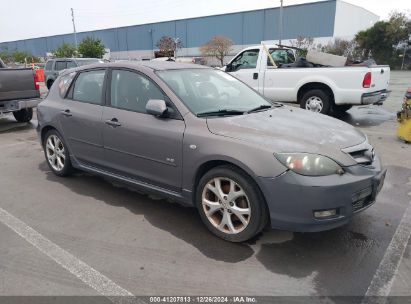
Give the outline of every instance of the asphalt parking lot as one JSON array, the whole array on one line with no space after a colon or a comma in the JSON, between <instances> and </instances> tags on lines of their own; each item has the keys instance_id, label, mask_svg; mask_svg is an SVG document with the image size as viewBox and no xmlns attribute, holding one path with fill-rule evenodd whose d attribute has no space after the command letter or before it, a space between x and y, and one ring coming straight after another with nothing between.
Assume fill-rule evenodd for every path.
<instances>
[{"instance_id":1,"label":"asphalt parking lot","mask_svg":"<svg viewBox=\"0 0 411 304\"><path fill-rule=\"evenodd\" d=\"M294 233L283 231L268 231L248 243L232 244L212 236L205 228L195 210L139 193L122 185L83 173L67 178L58 178L48 169L35 129L37 121L26 124L16 123L11 116L0 119L0 295L108 295L121 293L137 295L215 295L283 296L292 295L317 296L353 296L374 295L409 296L402 301L411 301L411 247L409 237L411 225L411 147L395 138L396 122L395 112L399 110L406 87L411 86L411 72L392 72L390 88L393 92L383 106L366 106L354 108L341 118L366 133L388 169L385 185L374 206L356 216L349 225L331 231L316 233ZM84 272L91 271L98 280L85 282ZM95 285L97 281L110 284Z\"/></svg>"}]
</instances>

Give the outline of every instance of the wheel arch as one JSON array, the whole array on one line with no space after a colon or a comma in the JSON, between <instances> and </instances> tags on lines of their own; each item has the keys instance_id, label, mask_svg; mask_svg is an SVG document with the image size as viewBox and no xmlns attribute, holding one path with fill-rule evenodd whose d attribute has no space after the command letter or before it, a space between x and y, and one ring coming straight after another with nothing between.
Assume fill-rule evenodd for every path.
<instances>
[{"instance_id":1,"label":"wheel arch","mask_svg":"<svg viewBox=\"0 0 411 304\"><path fill-rule=\"evenodd\" d=\"M236 161L229 160L225 159L212 159L205 161L200 165L197 168L191 182L192 198L192 202L195 206L195 198L197 190L198 185L200 180L204 174L217 167L224 166L230 166L234 168L247 176L254 181L259 190L264 198L265 197L257 180L251 169L244 165L240 164Z\"/></svg>"},{"instance_id":2,"label":"wheel arch","mask_svg":"<svg viewBox=\"0 0 411 304\"><path fill-rule=\"evenodd\" d=\"M333 104L335 100L335 95L333 90L329 85L322 82L308 82L301 86L298 90L297 95L297 99L298 103L300 103L303 97L308 91L317 89L325 91L330 97L330 100Z\"/></svg>"},{"instance_id":3,"label":"wheel arch","mask_svg":"<svg viewBox=\"0 0 411 304\"><path fill-rule=\"evenodd\" d=\"M41 143L43 144L44 142L45 137L48 131L49 132L50 130L54 130L58 131L54 126L50 125L47 125L45 126L41 129L40 134Z\"/></svg>"}]
</instances>

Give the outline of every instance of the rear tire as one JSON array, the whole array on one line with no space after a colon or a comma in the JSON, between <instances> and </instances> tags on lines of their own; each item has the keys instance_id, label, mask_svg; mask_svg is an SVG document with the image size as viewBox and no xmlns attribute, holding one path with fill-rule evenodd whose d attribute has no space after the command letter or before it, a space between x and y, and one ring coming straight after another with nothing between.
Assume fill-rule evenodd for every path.
<instances>
[{"instance_id":1,"label":"rear tire","mask_svg":"<svg viewBox=\"0 0 411 304\"><path fill-rule=\"evenodd\" d=\"M324 114L329 114L331 106L331 99L329 95L326 91L319 89L314 89L307 91L303 96L300 102L300 108L308 110L312 112Z\"/></svg>"},{"instance_id":2,"label":"rear tire","mask_svg":"<svg viewBox=\"0 0 411 304\"><path fill-rule=\"evenodd\" d=\"M13 111L13 115L18 122L30 122L33 116L33 109L31 108L27 108L29 109L22 109L18 111L14 112Z\"/></svg>"},{"instance_id":3,"label":"rear tire","mask_svg":"<svg viewBox=\"0 0 411 304\"><path fill-rule=\"evenodd\" d=\"M232 166L221 166L210 170L201 178L197 187L196 196L196 204L203 222L210 231L217 236L225 240L232 242L243 242L257 235L266 225L268 221L268 210L263 196L254 180L237 168Z\"/></svg>"},{"instance_id":4,"label":"rear tire","mask_svg":"<svg viewBox=\"0 0 411 304\"><path fill-rule=\"evenodd\" d=\"M54 81L50 80L47 82L47 88L49 91L52 85L53 85Z\"/></svg>"},{"instance_id":5,"label":"rear tire","mask_svg":"<svg viewBox=\"0 0 411 304\"><path fill-rule=\"evenodd\" d=\"M47 132L44 138L43 144L43 148L46 160L49 167L53 172L55 174L62 177L70 175L74 171L71 163L67 146L64 141L62 137L58 131L54 129Z\"/></svg>"}]
</instances>

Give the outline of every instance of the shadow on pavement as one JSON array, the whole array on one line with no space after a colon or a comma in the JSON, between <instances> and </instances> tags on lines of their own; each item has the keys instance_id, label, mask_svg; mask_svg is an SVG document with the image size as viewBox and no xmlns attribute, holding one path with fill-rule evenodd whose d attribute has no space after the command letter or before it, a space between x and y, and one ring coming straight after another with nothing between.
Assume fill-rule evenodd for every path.
<instances>
[{"instance_id":1,"label":"shadow on pavement","mask_svg":"<svg viewBox=\"0 0 411 304\"><path fill-rule=\"evenodd\" d=\"M377 126L389 120L396 120L396 114L390 112L383 108L379 106L369 105L371 106L358 106L354 107L345 113L340 114L335 116L335 118L339 119L356 127L366 127Z\"/></svg>"},{"instance_id":2,"label":"shadow on pavement","mask_svg":"<svg viewBox=\"0 0 411 304\"><path fill-rule=\"evenodd\" d=\"M0 134L2 133L6 133L25 130L35 129L36 127L37 122L20 123L14 120L12 116L8 117L0 118Z\"/></svg>"},{"instance_id":3,"label":"shadow on pavement","mask_svg":"<svg viewBox=\"0 0 411 304\"><path fill-rule=\"evenodd\" d=\"M245 260L253 255L254 251L251 247L245 244L235 244L224 241L210 234L201 221L196 209L182 206L172 202L142 194L121 184L115 183L111 181L107 181L102 178L90 175L86 173L76 173L73 177L61 178L54 175L49 169L45 161L39 165L40 170L45 172L49 181L61 183L68 187L78 194L95 198L113 206L124 207L136 214L141 214L154 226L170 233L176 237L192 245L209 258L230 263L234 263ZM114 186L108 186L108 182Z\"/></svg>"},{"instance_id":4,"label":"shadow on pavement","mask_svg":"<svg viewBox=\"0 0 411 304\"><path fill-rule=\"evenodd\" d=\"M403 209L410 198L406 195L410 190L407 184L411 175L411 170L399 167L389 167L386 183L376 204L367 211L354 217L353 221L346 226L329 231L314 233L296 233L277 231L268 231L248 243L236 244L221 240L208 232L194 208L189 208L145 195L111 182L112 187L102 178L83 173L76 173L73 177L63 178L56 177L49 169L45 161L38 166L49 181L61 183L76 193L94 198L113 206L124 207L136 214L140 214L155 227L159 228L192 245L208 258L229 263L236 263L254 256L268 271L296 278L312 276L317 285L318 292L322 295L363 295L367 288L401 218ZM398 207L394 208L390 205L393 201L398 202Z\"/></svg>"}]
</instances>

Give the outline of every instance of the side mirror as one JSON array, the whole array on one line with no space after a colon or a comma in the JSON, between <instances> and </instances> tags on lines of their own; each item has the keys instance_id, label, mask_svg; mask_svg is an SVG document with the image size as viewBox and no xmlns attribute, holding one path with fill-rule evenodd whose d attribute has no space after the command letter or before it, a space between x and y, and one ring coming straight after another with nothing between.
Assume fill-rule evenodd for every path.
<instances>
[{"instance_id":1,"label":"side mirror","mask_svg":"<svg viewBox=\"0 0 411 304\"><path fill-rule=\"evenodd\" d=\"M168 109L165 101L164 100L156 99L149 99L146 105L146 112L149 114L160 117L164 117L167 113Z\"/></svg>"},{"instance_id":2,"label":"side mirror","mask_svg":"<svg viewBox=\"0 0 411 304\"><path fill-rule=\"evenodd\" d=\"M232 65L233 64L229 63L224 67L223 66L224 70L224 71L228 72L232 71Z\"/></svg>"}]
</instances>

